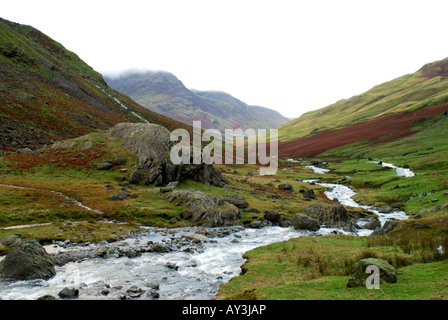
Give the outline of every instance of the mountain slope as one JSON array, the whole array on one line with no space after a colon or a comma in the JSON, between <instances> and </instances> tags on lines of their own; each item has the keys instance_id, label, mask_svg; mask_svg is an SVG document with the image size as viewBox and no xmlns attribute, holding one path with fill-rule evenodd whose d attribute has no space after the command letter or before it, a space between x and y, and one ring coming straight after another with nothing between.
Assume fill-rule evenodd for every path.
<instances>
[{"instance_id":1,"label":"mountain slope","mask_svg":"<svg viewBox=\"0 0 448 320\"><path fill-rule=\"evenodd\" d=\"M143 122L147 121L163 125L169 128L185 127L185 125L145 109L126 96L108 87L101 75L85 63L75 54L33 27L14 23L0 18L0 145L2 150L13 150L26 147L32 148L58 140L77 137L95 130L103 130L121 122Z\"/></svg>"},{"instance_id":2,"label":"mountain slope","mask_svg":"<svg viewBox=\"0 0 448 320\"><path fill-rule=\"evenodd\" d=\"M404 111L411 112L426 106L438 105L448 101L448 58L424 66L418 71L379 85L364 93L345 100L341 100L324 108L307 113L296 119L285 124L279 128L279 138L283 141L292 140L326 130L340 128L363 121L375 119Z\"/></svg>"},{"instance_id":3,"label":"mountain slope","mask_svg":"<svg viewBox=\"0 0 448 320\"><path fill-rule=\"evenodd\" d=\"M194 91L187 89L179 79L170 73L166 72L128 72L116 77L104 77L108 84L115 89L128 95L137 102L149 109L190 125L195 120L201 120L203 128L215 128L221 130L228 128L251 128L255 129L262 128L275 128L289 120L272 109L254 106L250 106L226 93L214 91Z\"/></svg>"}]
</instances>

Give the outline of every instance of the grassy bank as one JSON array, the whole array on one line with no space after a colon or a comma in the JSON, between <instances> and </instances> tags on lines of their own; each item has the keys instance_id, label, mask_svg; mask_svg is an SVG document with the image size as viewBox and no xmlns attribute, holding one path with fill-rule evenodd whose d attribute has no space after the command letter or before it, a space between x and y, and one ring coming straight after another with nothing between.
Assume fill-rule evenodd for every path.
<instances>
[{"instance_id":1,"label":"grassy bank","mask_svg":"<svg viewBox=\"0 0 448 320\"><path fill-rule=\"evenodd\" d=\"M410 250L404 242L400 245L394 242L393 237L378 238L372 239L338 235L319 237L301 237L255 249L245 253L246 262L243 266L244 274L234 278L228 283L221 286L217 299L258 299L281 300L343 300L384 299L388 300L403 299L448 299L448 276L446 272L448 265L447 255L438 253L434 247L430 249L423 249L425 241L421 242L421 249ZM387 260L399 270L398 281L393 284L382 284L379 290L370 290L365 287L346 288L354 264L359 260L368 257L374 257ZM447 239L445 234L445 244Z\"/></svg>"}]
</instances>

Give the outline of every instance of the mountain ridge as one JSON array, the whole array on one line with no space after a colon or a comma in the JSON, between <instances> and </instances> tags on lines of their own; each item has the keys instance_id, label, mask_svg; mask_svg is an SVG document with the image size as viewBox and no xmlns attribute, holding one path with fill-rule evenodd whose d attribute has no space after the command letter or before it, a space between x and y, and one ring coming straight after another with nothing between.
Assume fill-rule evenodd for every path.
<instances>
[{"instance_id":1,"label":"mountain ridge","mask_svg":"<svg viewBox=\"0 0 448 320\"><path fill-rule=\"evenodd\" d=\"M21 148L34 148L60 140L78 137L95 130L103 130L121 122L149 122L163 125L171 129L178 128L188 128L186 125L150 111L144 108L125 95L110 88L99 73L62 45L31 26L23 25L0 18L0 143L2 150L15 150Z\"/></svg>"},{"instance_id":2,"label":"mountain ridge","mask_svg":"<svg viewBox=\"0 0 448 320\"><path fill-rule=\"evenodd\" d=\"M200 120L204 128L215 128L221 130L228 128L234 129L242 127L242 129L251 128L255 129L264 128L268 129L275 128L289 120L276 111L263 107L249 105L227 93L220 91L204 91L187 89L175 75L165 71L131 71L124 72L118 76L105 76L106 82L115 89L128 95L146 108L165 115L190 125L194 120Z\"/></svg>"},{"instance_id":3,"label":"mountain ridge","mask_svg":"<svg viewBox=\"0 0 448 320\"><path fill-rule=\"evenodd\" d=\"M288 141L312 135L320 131L336 129L362 121L367 121L403 111L411 112L428 105L435 105L448 102L448 58L427 64L414 73L407 74L376 86L365 92L354 96L348 99L343 99L323 108L309 112L279 127L279 138L283 141Z\"/></svg>"}]
</instances>

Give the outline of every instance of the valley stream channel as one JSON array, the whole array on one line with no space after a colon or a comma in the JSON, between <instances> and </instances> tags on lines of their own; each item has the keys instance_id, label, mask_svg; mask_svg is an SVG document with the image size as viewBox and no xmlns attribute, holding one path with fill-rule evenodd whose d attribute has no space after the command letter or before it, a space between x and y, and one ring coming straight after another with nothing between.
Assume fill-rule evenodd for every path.
<instances>
[{"instance_id":1,"label":"valley stream channel","mask_svg":"<svg viewBox=\"0 0 448 320\"><path fill-rule=\"evenodd\" d=\"M115 247L125 250L157 244L168 250L150 251L142 251L139 255L130 258L126 255L108 258L92 257L56 266L56 275L48 280L32 280L20 281L0 280L0 297L4 300L33 300L46 295L58 296L59 292L66 287L79 289L78 299L91 300L114 300L126 298L145 300L209 300L215 297L221 284L229 281L241 273L241 267L245 261L243 254L251 249L277 242L281 242L296 237L325 235L335 233L362 236L369 236L373 231L361 227L368 221L359 221L358 224L361 228L351 233L340 229L321 227L318 231L299 230L289 227L268 226L256 229L237 226L205 229L207 237L203 236L197 241L190 241L197 236L198 227L187 227L174 229L147 227L133 237L110 243L88 244L81 245L56 242L44 247L49 254L60 252L97 250L102 246L108 248ZM361 206L351 198L356 193L346 186L338 184L322 183L315 179L303 181L309 183L313 182L331 189L324 192L329 199L337 198L341 205L353 207L361 207L377 214L382 226L388 220L393 219L400 220L408 218L404 211L396 211L386 214L381 213L369 206ZM326 170L315 166L309 166L317 174L325 174ZM411 171L397 168L397 173L413 175Z\"/></svg>"}]
</instances>

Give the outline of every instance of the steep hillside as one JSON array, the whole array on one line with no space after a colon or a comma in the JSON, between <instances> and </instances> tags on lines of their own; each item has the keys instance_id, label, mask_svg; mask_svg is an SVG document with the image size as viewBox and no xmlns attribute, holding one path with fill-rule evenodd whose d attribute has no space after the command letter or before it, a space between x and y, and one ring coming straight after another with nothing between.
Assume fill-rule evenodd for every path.
<instances>
[{"instance_id":1,"label":"steep hillside","mask_svg":"<svg viewBox=\"0 0 448 320\"><path fill-rule=\"evenodd\" d=\"M424 66L418 71L379 85L364 93L345 100L339 101L329 106L315 111L309 112L279 128L279 137L283 142L307 136L311 136L316 133L331 129L339 129L352 124L375 119L402 112L412 112L424 107L439 105L448 101L448 58Z\"/></svg>"},{"instance_id":2,"label":"steep hillside","mask_svg":"<svg viewBox=\"0 0 448 320\"><path fill-rule=\"evenodd\" d=\"M195 120L201 120L204 128L214 128L222 130L228 128L267 128L276 128L289 120L271 109L249 105L224 92L209 91L205 92L188 90L177 77L167 72L127 72L118 77L104 77L108 84L115 89L126 94L146 108L190 125Z\"/></svg>"},{"instance_id":3,"label":"steep hillside","mask_svg":"<svg viewBox=\"0 0 448 320\"><path fill-rule=\"evenodd\" d=\"M0 148L5 151L28 147L32 148L58 140L77 137L95 130L106 129L120 122L148 122L160 124L170 128L185 127L185 125L145 109L126 96L114 90L107 85L101 75L85 63L75 54L33 27L14 23L0 18Z\"/></svg>"}]
</instances>

